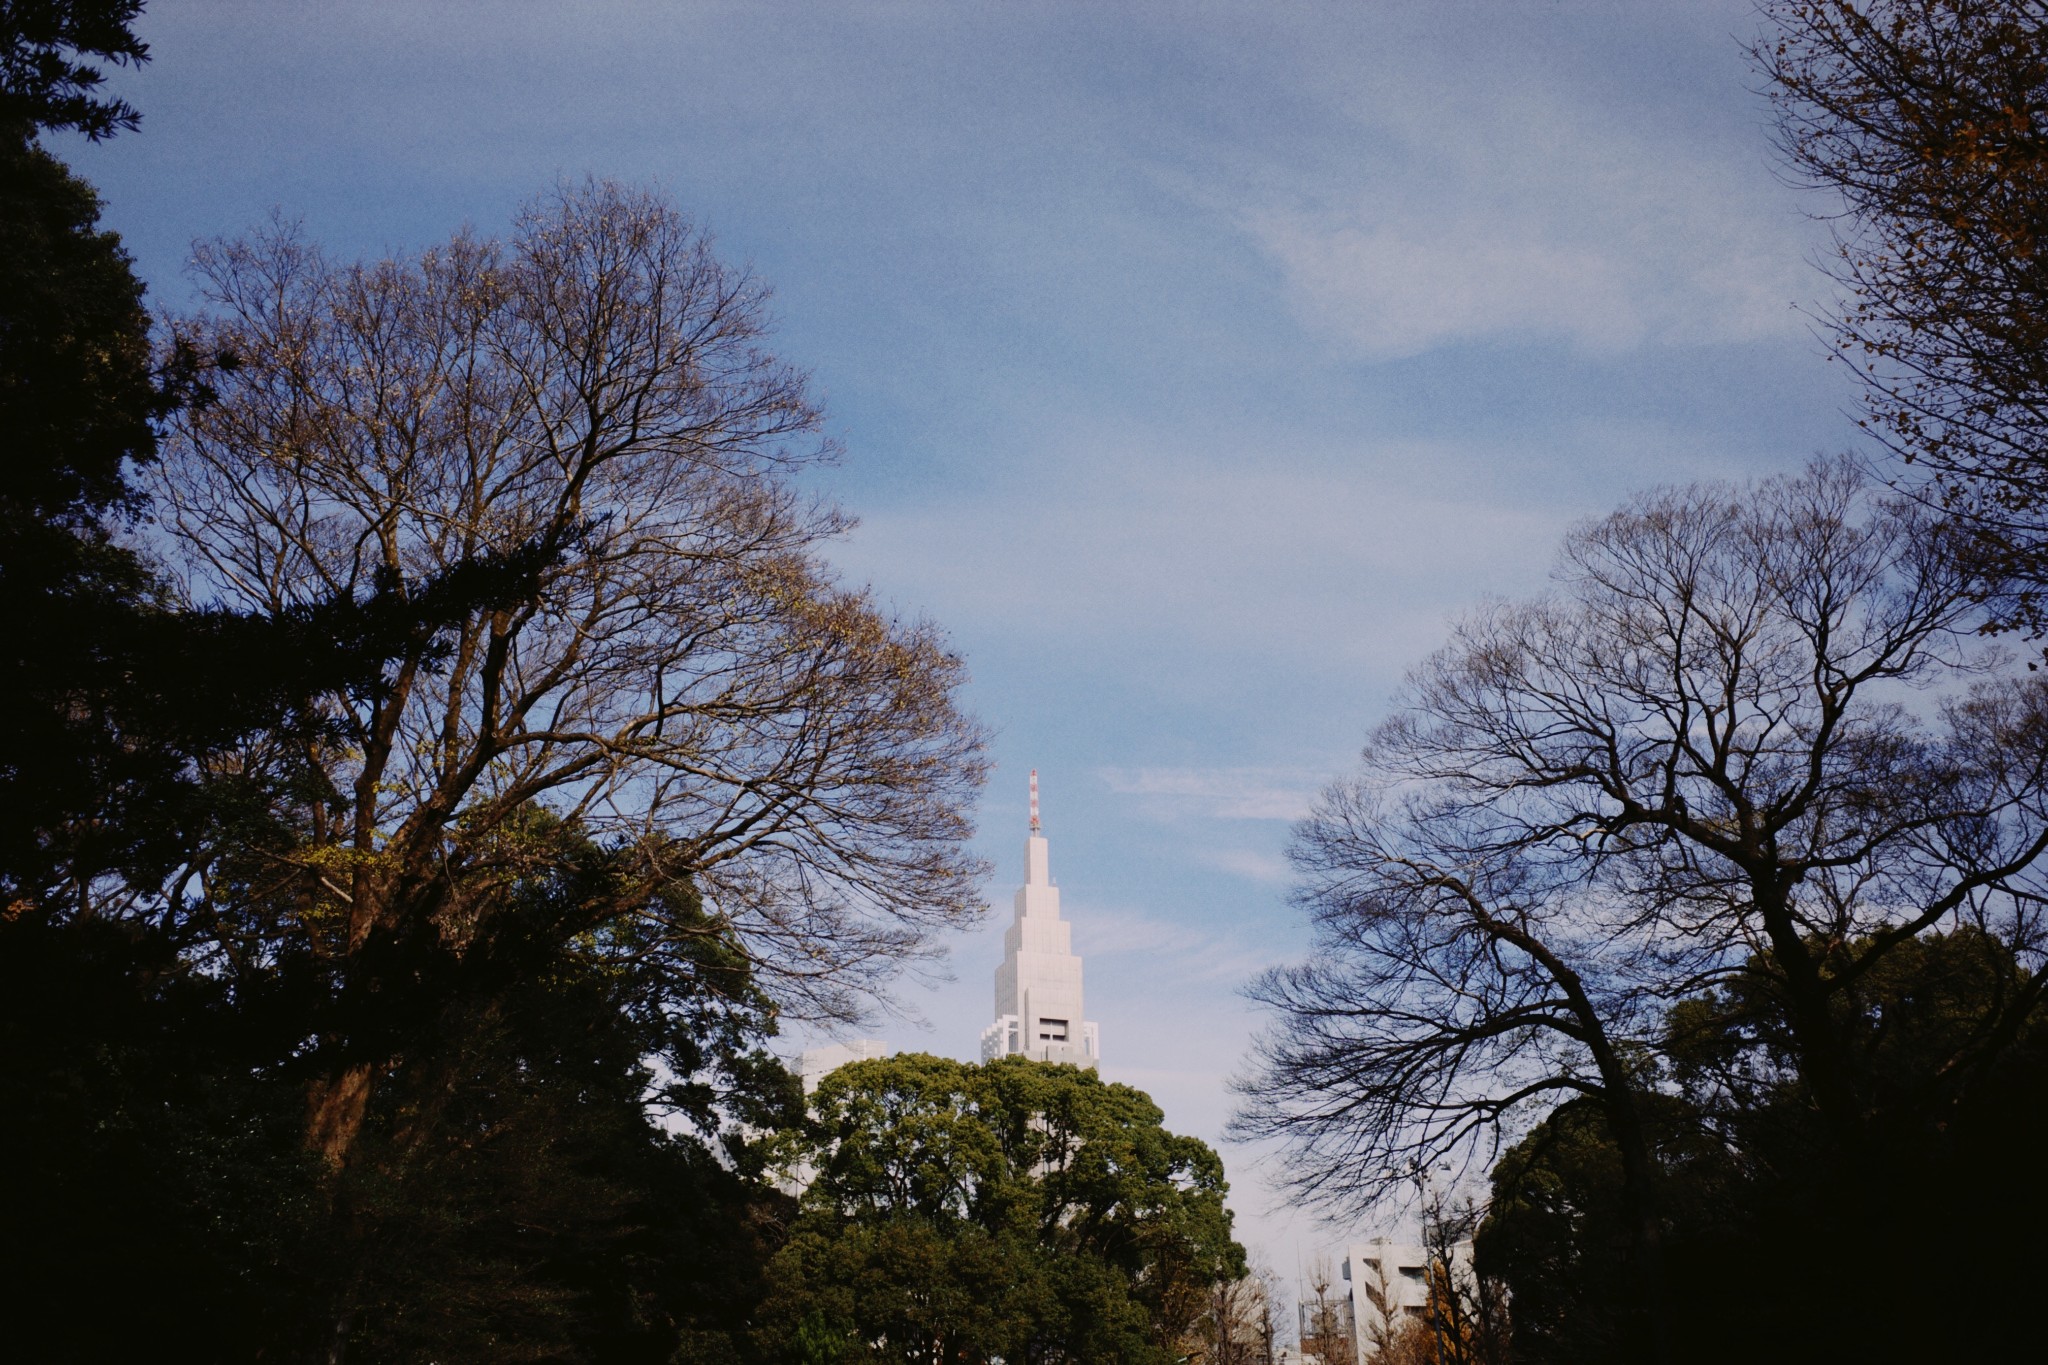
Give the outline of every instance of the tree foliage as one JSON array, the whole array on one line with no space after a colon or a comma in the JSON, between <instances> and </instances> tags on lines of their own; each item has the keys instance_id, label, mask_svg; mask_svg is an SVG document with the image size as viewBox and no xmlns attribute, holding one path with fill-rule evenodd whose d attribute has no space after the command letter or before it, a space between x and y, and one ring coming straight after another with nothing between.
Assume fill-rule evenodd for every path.
<instances>
[{"instance_id":1,"label":"tree foliage","mask_svg":"<svg viewBox=\"0 0 2048 1365\"><path fill-rule=\"evenodd\" d=\"M0 781L6 788L7 817L0 829L0 894L12 899L58 882L76 851L56 832L83 814L102 815L121 793L143 789L158 797L180 760L144 745L125 743L112 715L121 708L126 662L152 579L132 553L115 544L103 519L133 506L123 467L153 459L158 401L142 287L115 235L100 229L98 196L25 133L0 128L0 443L0 688L10 700L0 717Z\"/></svg>"},{"instance_id":2,"label":"tree foliage","mask_svg":"<svg viewBox=\"0 0 2048 1365\"><path fill-rule=\"evenodd\" d=\"M1897 455L1929 471L1943 512L1969 528L1998 624L2039 634L2047 623L2048 537L2048 243L2048 8L2033 0L1774 0L1764 8L1773 26L1752 50L1778 111L1780 148L1793 175L1836 200L1834 251L1827 262L1843 294L1824 321L1862 380L1868 411L1863 427Z\"/></svg>"},{"instance_id":3,"label":"tree foliage","mask_svg":"<svg viewBox=\"0 0 2048 1365\"><path fill-rule=\"evenodd\" d=\"M787 1006L845 1011L858 989L919 949L926 932L977 912L963 805L982 777L979 731L952 705L962 669L929 625L889 620L861 593L835 585L815 551L846 519L793 487L784 472L830 453L800 375L761 349L763 293L662 200L594 182L534 202L507 243L463 236L406 262L333 264L287 229L198 251L212 310L178 324L184 345L242 357L209 404L180 414L155 486L195 601L274 616L385 592L407 597L468 563L537 553L540 566L511 598L478 603L408 643L373 680L323 699L326 732L232 756L236 771L302 775L288 840L237 866L235 915L221 916L208 876L173 912L222 929L220 951L247 954L294 943L331 961L352 1001L401 999L418 955L488 945L499 886L527 865L526 812L539 804L630 859L638 887L687 875ZM344 1161L388 1055L372 1030L337 1019L308 1139L332 1161Z\"/></svg>"},{"instance_id":4,"label":"tree foliage","mask_svg":"<svg viewBox=\"0 0 2048 1365\"><path fill-rule=\"evenodd\" d=\"M100 92L107 76L99 64L136 67L149 60L149 49L132 31L144 7L143 0L0 0L0 125L78 131L95 142L139 126L140 114L125 100Z\"/></svg>"},{"instance_id":5,"label":"tree foliage","mask_svg":"<svg viewBox=\"0 0 2048 1365\"><path fill-rule=\"evenodd\" d=\"M615 1360L732 1359L743 1350L752 1312L766 1290L761 1270L787 1216L786 1200L759 1180L764 1156L748 1133L793 1119L794 1079L756 1049L773 1027L774 1006L753 983L745 957L684 885L662 888L667 922L693 922L699 930L667 958L655 952L643 919L625 914L588 930L564 951L554 926L582 918L589 903L613 905L613 859L589 849L515 889L497 931L516 940L403 1039L408 1062L378 1090L365 1123L362 1152L341 1183L346 1236L335 1242L327 1308L350 1355L372 1360Z\"/></svg>"},{"instance_id":6,"label":"tree foliage","mask_svg":"<svg viewBox=\"0 0 2048 1365\"><path fill-rule=\"evenodd\" d=\"M845 518L793 488L787 471L830 452L799 376L760 348L763 295L661 202L601 185L558 194L510 245L464 239L419 261L344 268L285 235L203 252L221 307L152 342L141 286L89 187L33 141L38 128L105 136L135 125L135 110L102 94L100 65L145 58L129 30L139 5L0 3L0 676L0 1108L6 1112L0 1279L16 1349L35 1359L742 1360L791 1203L766 1182L755 1136L793 1122L794 1080L759 1049L784 1006L842 1012L936 927L971 912L964 804L980 778L979 733L951 705L959 668L927 624L894 622L830 578L815 549ZM183 555L173 574L130 531L157 512ZM76 1313L80 1284L102 1287L99 1311Z\"/></svg>"},{"instance_id":7,"label":"tree foliage","mask_svg":"<svg viewBox=\"0 0 2048 1365\"><path fill-rule=\"evenodd\" d=\"M825 1079L813 1100L814 1122L801 1134L790 1134L785 1159L809 1180L790 1239L772 1265L776 1289L764 1313L763 1340L792 1359L964 1362L1170 1361L1207 1308L1213 1287L1244 1275L1244 1253L1231 1238L1221 1162L1202 1142L1164 1131L1159 1110L1143 1094L1072 1067L1011 1058L980 1066L910 1055L848 1065Z\"/></svg>"},{"instance_id":8,"label":"tree foliage","mask_svg":"<svg viewBox=\"0 0 2048 1365\"><path fill-rule=\"evenodd\" d=\"M492 961L442 962L433 1003L389 1024L405 1054L366 1116L360 1158L339 1178L303 1144L307 1037L332 999L321 965L301 953L226 974L196 970L164 932L121 921L58 922L27 916L0 923L0 1055L10 1171L33 1172L6 1200L7 1294L15 1339L38 1360L100 1360L148 1351L202 1359L551 1360L731 1360L742 1356L788 1202L758 1178L765 1158L746 1136L792 1120L795 1082L757 1049L773 1025L773 1006L752 983L746 961L684 884L665 888L670 917L696 920L685 973L647 953L640 919L624 913L590 924L589 902L614 905L614 859L565 837L555 861L507 887ZM83 1319L73 1310L80 1276L123 1288L106 1311ZM566 920L590 926L566 949L552 931Z\"/></svg>"},{"instance_id":9,"label":"tree foliage","mask_svg":"<svg viewBox=\"0 0 2048 1365\"><path fill-rule=\"evenodd\" d=\"M191 610L177 601L160 572L124 535L147 509L134 478L157 458L160 424L174 411L211 400L210 380L233 371L236 356L173 344L153 355L143 287L116 235L101 228L98 195L35 140L36 126L62 126L43 112L0 123L0 497L0 689L9 699L0 732L0 901L84 913L161 882L247 784L209 782L198 769L208 757L253 733L307 724L310 698L377 679L386 660L429 638L449 616L504 600L506 586L532 576L535 550L463 563L402 595L385 587L359 598L330 597L282 611ZM0 10L0 67L24 71L44 60L22 46L32 38L112 32L136 7L17 3Z\"/></svg>"}]
</instances>

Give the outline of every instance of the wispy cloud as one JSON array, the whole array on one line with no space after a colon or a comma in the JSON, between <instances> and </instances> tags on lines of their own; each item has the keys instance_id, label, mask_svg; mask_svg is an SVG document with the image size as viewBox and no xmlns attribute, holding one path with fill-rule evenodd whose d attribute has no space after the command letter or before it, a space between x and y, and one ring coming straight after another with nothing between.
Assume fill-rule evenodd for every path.
<instances>
[{"instance_id":1,"label":"wispy cloud","mask_svg":"<svg viewBox=\"0 0 2048 1365\"><path fill-rule=\"evenodd\" d=\"M1307 816L1314 797L1330 775L1303 769L1249 767L1102 768L1101 778L1118 794L1154 799L1174 812L1213 819L1293 822Z\"/></svg>"},{"instance_id":2,"label":"wispy cloud","mask_svg":"<svg viewBox=\"0 0 2048 1365\"><path fill-rule=\"evenodd\" d=\"M1648 222L1622 214L1623 195L1567 182L1535 190L1511 216L1517 231L1506 231L1470 186L1457 202L1385 204L1369 199L1335 209L1279 208L1247 215L1245 229L1282 271L1290 305L1303 321L1368 360L1398 359L1448 344L1490 340L1563 340L1591 350L1614 352L1637 344L1746 341L1795 334L1802 322L1789 304L1811 291L1780 252L1767 251L1752 217L1731 215L1719 204L1726 194L1711 183L1681 180L1685 170L1674 167L1671 184L1651 186L1624 202L1653 206Z\"/></svg>"},{"instance_id":3,"label":"wispy cloud","mask_svg":"<svg viewBox=\"0 0 2048 1365\"><path fill-rule=\"evenodd\" d=\"M1473 596L1542 577L1558 534L1577 511L1500 485L1507 456L1489 449L1390 442L1327 466L1291 467L1285 454L1236 446L1233 434L1200 451L1104 432L1081 432L1055 461L1042 490L999 518L971 497L944 495L873 513L837 556L853 575L883 584L918 583L920 603L974 642L978 627L990 638L1120 658L1142 648L1165 686L1175 681L1159 664L1167 654L1208 660L1223 651L1240 663L1286 661L1292 677L1340 672L1376 693L1441 639L1444 617ZM1426 490L1404 485L1415 470L1459 476L1456 487Z\"/></svg>"},{"instance_id":4,"label":"wispy cloud","mask_svg":"<svg viewBox=\"0 0 2048 1365\"><path fill-rule=\"evenodd\" d=\"M1771 174L1760 138L1702 138L1677 106L1616 108L1606 83L1566 79L1536 51L1559 27L1522 15L1466 23L1446 14L1438 40L1379 50L1340 86L1324 79L1325 116L1351 127L1335 151L1294 167L1244 166L1232 218L1277 271L1296 317L1356 355L1382 361L1472 341L1563 341L1586 350L1609 353L1646 343L1742 342L1797 336L1804 325L1790 304L1813 297L1813 281L1801 255L1807 227ZM1725 36L1714 55L1732 83L1741 80L1741 54ZM1653 44L1654 19L1637 38Z\"/></svg>"},{"instance_id":5,"label":"wispy cloud","mask_svg":"<svg viewBox=\"0 0 2048 1365\"><path fill-rule=\"evenodd\" d=\"M1251 849L1234 848L1204 851L1198 855L1204 864L1251 881L1275 885L1283 884L1290 880L1293 871L1286 859L1280 855Z\"/></svg>"},{"instance_id":6,"label":"wispy cloud","mask_svg":"<svg viewBox=\"0 0 2048 1365\"><path fill-rule=\"evenodd\" d=\"M1098 906L1078 907L1070 917L1075 925L1075 950L1090 961L1091 989L1102 989L1106 976L1117 994L1127 996L1148 981L1155 989L1171 982L1171 990L1191 984L1236 986L1261 970L1284 959L1287 952L1269 936L1255 939L1190 923L1170 921L1143 911ZM1126 978L1134 959L1142 959L1143 975Z\"/></svg>"},{"instance_id":7,"label":"wispy cloud","mask_svg":"<svg viewBox=\"0 0 2048 1365\"><path fill-rule=\"evenodd\" d=\"M1174 949L1186 942L1189 931L1143 912L1092 905L1082 913L1081 946L1091 957L1127 953L1151 953Z\"/></svg>"}]
</instances>

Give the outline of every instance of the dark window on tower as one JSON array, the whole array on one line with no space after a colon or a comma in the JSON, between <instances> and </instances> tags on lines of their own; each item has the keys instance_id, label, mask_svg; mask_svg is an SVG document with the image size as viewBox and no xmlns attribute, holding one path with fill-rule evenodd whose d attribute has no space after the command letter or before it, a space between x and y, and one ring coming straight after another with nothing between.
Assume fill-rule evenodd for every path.
<instances>
[{"instance_id":1,"label":"dark window on tower","mask_svg":"<svg viewBox=\"0 0 2048 1365\"><path fill-rule=\"evenodd\" d=\"M1039 1023L1040 1030L1039 1039L1046 1041L1066 1041L1068 1037L1068 1021L1064 1019L1040 1018Z\"/></svg>"}]
</instances>

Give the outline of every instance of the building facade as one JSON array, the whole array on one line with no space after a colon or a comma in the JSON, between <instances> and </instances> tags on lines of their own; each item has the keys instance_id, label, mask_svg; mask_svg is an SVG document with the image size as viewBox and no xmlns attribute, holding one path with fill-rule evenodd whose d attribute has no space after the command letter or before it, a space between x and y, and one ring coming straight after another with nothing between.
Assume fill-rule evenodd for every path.
<instances>
[{"instance_id":1,"label":"building facade","mask_svg":"<svg viewBox=\"0 0 2048 1365\"><path fill-rule=\"evenodd\" d=\"M875 1039L858 1039L843 1043L831 1043L801 1052L799 1069L805 1095L813 1094L824 1077L842 1066L858 1061L882 1058L891 1055L891 1046L884 1041Z\"/></svg>"},{"instance_id":2,"label":"building facade","mask_svg":"<svg viewBox=\"0 0 2048 1365\"><path fill-rule=\"evenodd\" d=\"M1343 1295L1304 1294L1297 1304L1297 1331L1300 1355L1304 1363L1313 1360L1319 1365L1348 1365L1358 1354L1358 1336L1351 1297Z\"/></svg>"},{"instance_id":3,"label":"building facade","mask_svg":"<svg viewBox=\"0 0 2048 1365\"><path fill-rule=\"evenodd\" d=\"M1059 892L1049 873L1049 844L1043 834L1039 814L1037 772L1031 774L1030 816L1025 883L1015 892L1013 920L1005 934L1005 958L994 974L994 1021L983 1031L981 1053L984 1062L1010 1054L1095 1068L1099 1059L1098 1025L1084 1019L1082 960L1071 951L1070 925L1060 917Z\"/></svg>"},{"instance_id":4,"label":"building facade","mask_svg":"<svg viewBox=\"0 0 2048 1365\"><path fill-rule=\"evenodd\" d=\"M1342 1273L1349 1286L1356 1356L1359 1365L1373 1361L1380 1348L1406 1321L1427 1319L1430 1306L1432 1255L1426 1248L1381 1237L1347 1247ZM1449 1273L1464 1281L1471 1273L1472 1246L1469 1240L1462 1240L1451 1247Z\"/></svg>"}]
</instances>

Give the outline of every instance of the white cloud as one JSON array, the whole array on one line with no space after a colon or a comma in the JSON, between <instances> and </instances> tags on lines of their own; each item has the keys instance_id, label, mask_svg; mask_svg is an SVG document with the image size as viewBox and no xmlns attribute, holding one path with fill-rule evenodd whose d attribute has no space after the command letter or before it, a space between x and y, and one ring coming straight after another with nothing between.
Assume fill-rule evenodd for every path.
<instances>
[{"instance_id":1,"label":"white cloud","mask_svg":"<svg viewBox=\"0 0 2048 1365\"><path fill-rule=\"evenodd\" d=\"M1633 330L1628 296L1595 255L1537 242L1508 242L1468 224L1438 224L1433 235L1416 224L1353 222L1344 215L1273 211L1251 218L1248 228L1282 269L1291 305L1308 323L1343 340L1369 359L1393 359L1425 351L1443 343L1504 332L1563 330L1613 345L1618 333Z\"/></svg>"},{"instance_id":2,"label":"white cloud","mask_svg":"<svg viewBox=\"0 0 2048 1365\"><path fill-rule=\"evenodd\" d=\"M1153 953L1168 950L1184 942L1188 931L1142 912L1091 905L1084 913L1081 945L1091 957L1125 953Z\"/></svg>"},{"instance_id":3,"label":"white cloud","mask_svg":"<svg viewBox=\"0 0 2048 1365\"><path fill-rule=\"evenodd\" d=\"M1226 656L1254 668L1286 659L1295 676L1342 672L1377 695L1405 668L1441 641L1445 618L1464 601L1540 579L1570 511L1502 487L1488 469L1513 463L1488 451L1393 444L1362 452L1349 466L1322 467L1284 452L1190 453L1095 434L1077 437L1035 497L993 515L985 494L939 497L871 514L837 558L856 576L886 585L917 584L917 603L957 629L972 650L977 626L1038 647L1088 651L1098 657L1129 656L1134 649L1182 651L1206 661ZM1471 472L1439 492L1402 486L1414 470ZM1297 798L1260 818L1294 819L1303 808Z\"/></svg>"},{"instance_id":4,"label":"white cloud","mask_svg":"<svg viewBox=\"0 0 2048 1365\"><path fill-rule=\"evenodd\" d=\"M1804 257L1813 239L1792 190L1774 180L1758 120L1702 132L1679 107L1618 97L1614 82L1574 78L1528 44L1557 30L1526 15L1379 52L1342 78L1322 73L1324 112L1351 132L1295 167L1243 164L1235 182L1187 191L1237 225L1277 270L1291 311L1305 324L1362 358L1386 361L1473 340L1560 341L1610 354L1643 344L1736 342L1797 336L1805 326L1791 304L1813 298L1814 280ZM1713 56L1732 86L1743 77L1740 54L1726 38L1690 53Z\"/></svg>"},{"instance_id":5,"label":"white cloud","mask_svg":"<svg viewBox=\"0 0 2048 1365\"><path fill-rule=\"evenodd\" d=\"M1744 341L1794 335L1803 325L1791 302L1809 293L1796 254L1781 266L1764 265L1753 223L1711 210L1712 192L1644 206L1646 217L1692 220L1689 231L1662 234L1636 220L1614 231L1627 216L1618 202L1592 207L1538 201L1522 205L1512 222L1468 217L1469 207L1439 217L1410 201L1391 211L1363 201L1348 211L1272 209L1247 216L1245 227L1281 270L1290 304L1303 321L1370 360L1398 359L1448 344L1480 340L1565 340L1597 351L1617 351L1641 343Z\"/></svg>"}]
</instances>

